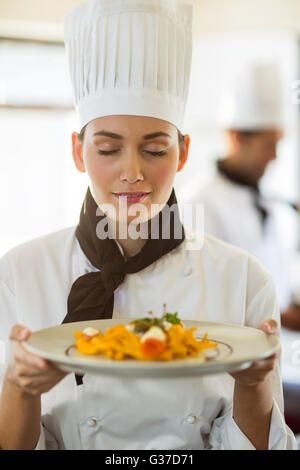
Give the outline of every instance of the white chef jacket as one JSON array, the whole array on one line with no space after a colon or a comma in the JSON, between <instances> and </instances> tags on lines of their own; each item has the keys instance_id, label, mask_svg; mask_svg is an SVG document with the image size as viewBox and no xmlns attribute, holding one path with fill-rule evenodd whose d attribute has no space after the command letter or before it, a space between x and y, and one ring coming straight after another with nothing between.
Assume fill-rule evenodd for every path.
<instances>
[{"instance_id":1,"label":"white chef jacket","mask_svg":"<svg viewBox=\"0 0 300 470\"><path fill-rule=\"evenodd\" d=\"M296 212L285 204L269 200L260 195L260 204L267 210L268 215L263 226L259 211L255 206L253 189L245 185L241 185L233 182L217 171L212 179L204 185L189 199L189 203L204 204L204 226L205 232L247 251L257 258L274 279L281 311L288 307L292 300L289 278L289 268L294 254L297 249L298 238L298 218Z\"/></svg>"},{"instance_id":2,"label":"white chef jacket","mask_svg":"<svg viewBox=\"0 0 300 470\"><path fill-rule=\"evenodd\" d=\"M236 424L232 416L232 407L234 380L229 374L223 373L211 376L184 378L134 378L84 375L82 385L77 386L72 372L42 397L41 434L36 449L134 449L254 449L252 445ZM113 318L144 316L150 308L156 315L160 315L164 301L169 311L177 311L183 320L226 322L257 327L264 319L273 318L280 322L274 291L273 281L256 260L243 251L207 235L202 250L188 250L186 241L140 272L126 275L124 282L116 289ZM32 331L60 324L66 315L68 293L73 283L79 276L98 269L92 266L82 251L75 236L75 226L22 244L10 251L0 260L0 340L7 342L10 329L16 323L28 326ZM283 420L283 405L279 363L272 375L274 403L269 436L269 449L296 449L295 438ZM6 368L2 364L2 377Z\"/></svg>"}]
</instances>

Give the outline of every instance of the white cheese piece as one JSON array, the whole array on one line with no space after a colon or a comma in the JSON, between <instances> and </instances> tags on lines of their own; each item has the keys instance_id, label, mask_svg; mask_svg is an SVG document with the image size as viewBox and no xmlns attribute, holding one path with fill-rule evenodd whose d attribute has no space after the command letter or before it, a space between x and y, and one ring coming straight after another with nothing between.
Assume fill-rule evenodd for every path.
<instances>
[{"instance_id":1,"label":"white cheese piece","mask_svg":"<svg viewBox=\"0 0 300 470\"><path fill-rule=\"evenodd\" d=\"M165 341L166 339L166 335L161 328L160 328L156 326L152 326L146 333L145 332L141 338L141 342L143 342L146 340L151 338L156 339L160 341Z\"/></svg>"},{"instance_id":2,"label":"white cheese piece","mask_svg":"<svg viewBox=\"0 0 300 470\"><path fill-rule=\"evenodd\" d=\"M128 325L125 325L125 327L129 332L133 332L135 327L135 325L130 324L126 324Z\"/></svg>"},{"instance_id":3,"label":"white cheese piece","mask_svg":"<svg viewBox=\"0 0 300 470\"><path fill-rule=\"evenodd\" d=\"M99 332L100 331L96 329L91 327L87 327L83 332L83 334L87 335L88 336L93 336L98 334Z\"/></svg>"},{"instance_id":4,"label":"white cheese piece","mask_svg":"<svg viewBox=\"0 0 300 470\"><path fill-rule=\"evenodd\" d=\"M168 331L171 327L173 325L169 322L165 320L163 322L163 326L166 331Z\"/></svg>"}]
</instances>

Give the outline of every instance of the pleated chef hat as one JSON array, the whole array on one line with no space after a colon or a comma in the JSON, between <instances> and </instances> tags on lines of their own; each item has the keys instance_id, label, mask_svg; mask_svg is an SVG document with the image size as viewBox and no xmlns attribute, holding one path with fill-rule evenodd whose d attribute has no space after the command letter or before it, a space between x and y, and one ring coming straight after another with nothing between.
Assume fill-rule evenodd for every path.
<instances>
[{"instance_id":1,"label":"pleated chef hat","mask_svg":"<svg viewBox=\"0 0 300 470\"><path fill-rule=\"evenodd\" d=\"M220 109L220 124L223 128L241 130L251 130L282 129L284 125L283 112L283 102L281 78L279 70L275 64L255 64L244 68L240 71L232 85L222 97Z\"/></svg>"},{"instance_id":2,"label":"pleated chef hat","mask_svg":"<svg viewBox=\"0 0 300 470\"><path fill-rule=\"evenodd\" d=\"M168 121L180 129L183 121L189 82L192 48L192 5L178 0L91 0L75 9L65 18L65 42L75 102L80 122L80 129L95 118L111 115L136 115L152 117Z\"/></svg>"}]
</instances>

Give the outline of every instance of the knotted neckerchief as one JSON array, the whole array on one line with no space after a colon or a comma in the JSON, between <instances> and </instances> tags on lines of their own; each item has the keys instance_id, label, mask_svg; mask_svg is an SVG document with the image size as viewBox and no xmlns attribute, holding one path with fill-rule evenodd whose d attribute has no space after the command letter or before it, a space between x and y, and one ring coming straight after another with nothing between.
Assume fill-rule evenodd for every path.
<instances>
[{"instance_id":1,"label":"knotted neckerchief","mask_svg":"<svg viewBox=\"0 0 300 470\"><path fill-rule=\"evenodd\" d=\"M220 173L224 176L231 181L235 183L243 186L247 186L252 191L254 204L255 207L258 211L260 215L263 227L265 224L266 220L268 216L268 212L266 208L262 205L260 200L261 196L258 185L251 182L241 175L236 172L231 171L227 166L224 160L217 160L217 168Z\"/></svg>"},{"instance_id":2,"label":"knotted neckerchief","mask_svg":"<svg viewBox=\"0 0 300 470\"><path fill-rule=\"evenodd\" d=\"M106 319L112 318L114 302L114 292L128 274L139 272L181 244L185 238L184 228L181 223L174 188L167 203L159 213L151 219L151 229L150 236L139 253L125 261L115 240L107 236L100 238L97 234L97 226L104 226L106 216L97 205L88 188L81 211L80 220L75 233L81 248L93 266L101 271L90 272L79 277L73 284L68 298L67 309L67 314L62 323L69 323L83 320ZM82 383L81 377L76 375L77 384Z\"/></svg>"}]
</instances>

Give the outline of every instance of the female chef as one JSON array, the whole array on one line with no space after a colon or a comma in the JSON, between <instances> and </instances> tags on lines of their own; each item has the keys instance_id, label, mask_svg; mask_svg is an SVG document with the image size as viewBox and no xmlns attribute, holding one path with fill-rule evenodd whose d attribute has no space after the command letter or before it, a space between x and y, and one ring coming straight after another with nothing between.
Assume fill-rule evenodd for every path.
<instances>
[{"instance_id":1,"label":"female chef","mask_svg":"<svg viewBox=\"0 0 300 470\"><path fill-rule=\"evenodd\" d=\"M79 110L81 134L72 133L73 156L77 170L88 173L90 183L83 205L78 225L28 242L11 250L0 261L1 340L11 343L10 359L3 372L0 406L0 448L6 449L295 449L295 438L284 422L279 365L274 356L254 364L244 372L202 377L153 379L65 374L43 359L27 352L22 344L33 330L84 319L134 317L144 316L149 309L160 315L163 301L170 311L178 311L182 319L228 322L256 327L262 324L266 332L272 332L279 319L272 279L251 256L212 237L206 237L201 249L189 249L194 237L187 237L180 221L173 184L176 173L183 168L188 155L189 137L180 135L190 73L192 16L189 4L170 0L91 0L76 9L65 19L65 37L76 103ZM120 232L134 220L129 210L141 203L149 215L140 223L144 230L155 221L160 236L135 238L128 233L121 237ZM106 218L104 207L114 209L107 218L116 222L115 237L104 237L98 224ZM182 228L177 237L171 229L169 238L162 236L162 221L171 227ZM165 208L174 206L176 211L166 211L166 219L162 218Z\"/></svg>"}]
</instances>

